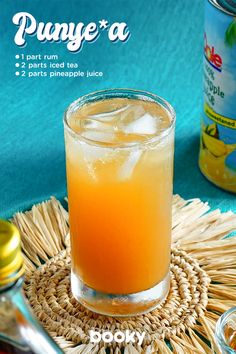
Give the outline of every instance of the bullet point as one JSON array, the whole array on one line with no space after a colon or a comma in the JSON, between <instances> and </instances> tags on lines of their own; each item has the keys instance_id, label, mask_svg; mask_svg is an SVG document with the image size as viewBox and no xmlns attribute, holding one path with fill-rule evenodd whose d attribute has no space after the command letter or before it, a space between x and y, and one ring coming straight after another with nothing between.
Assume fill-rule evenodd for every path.
<instances>
[{"instance_id":1,"label":"bullet point","mask_svg":"<svg viewBox=\"0 0 236 354\"><path fill-rule=\"evenodd\" d=\"M15 66L18 67L21 65L18 63L16 63Z\"/></svg>"},{"instance_id":2,"label":"bullet point","mask_svg":"<svg viewBox=\"0 0 236 354\"><path fill-rule=\"evenodd\" d=\"M20 72L16 71L18 72L15 72L15 75L18 76L20 75Z\"/></svg>"},{"instance_id":3,"label":"bullet point","mask_svg":"<svg viewBox=\"0 0 236 354\"><path fill-rule=\"evenodd\" d=\"M15 58L18 59L21 57L18 55L16 55Z\"/></svg>"}]
</instances>

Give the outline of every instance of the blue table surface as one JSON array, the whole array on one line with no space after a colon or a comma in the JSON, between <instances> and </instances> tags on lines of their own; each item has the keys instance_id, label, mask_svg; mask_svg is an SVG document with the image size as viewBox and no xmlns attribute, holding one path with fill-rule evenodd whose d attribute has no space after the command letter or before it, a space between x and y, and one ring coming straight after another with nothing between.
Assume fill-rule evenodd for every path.
<instances>
[{"instance_id":1,"label":"blue table surface","mask_svg":"<svg viewBox=\"0 0 236 354\"><path fill-rule=\"evenodd\" d=\"M210 203L211 207L220 208L225 211L231 209L236 212L236 201L234 195L219 189L207 181L201 174L198 167L199 136L202 101L202 55L204 23L203 14L205 0L148 0L112 0L108 1L98 0L2 0L0 15L0 100L1 104L0 129L0 217L9 218L14 212L30 208L32 204L48 199L52 195L62 199L66 194L65 162L62 118L64 110L73 100L86 93L104 88L125 87L136 88L154 92L168 100L175 108L177 115L175 159L174 192L179 194L184 198L199 198ZM116 21L128 23L131 35L127 43L112 43L103 36L93 43L85 43L81 52L72 55L67 49L65 43L39 43L35 37L27 38L27 46L19 49L13 41L17 28L12 22L13 15L21 11L28 11L39 21L48 22L85 22L98 21L104 18L111 23ZM103 78L39 78L15 77L15 54L41 54L58 54L61 61L77 62L81 70L95 70L104 72Z\"/></svg>"}]
</instances>

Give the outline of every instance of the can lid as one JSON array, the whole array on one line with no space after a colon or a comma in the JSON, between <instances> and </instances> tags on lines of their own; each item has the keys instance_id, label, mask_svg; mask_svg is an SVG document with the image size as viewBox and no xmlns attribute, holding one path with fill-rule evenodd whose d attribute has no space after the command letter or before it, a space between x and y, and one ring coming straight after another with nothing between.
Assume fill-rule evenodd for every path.
<instances>
[{"instance_id":1,"label":"can lid","mask_svg":"<svg viewBox=\"0 0 236 354\"><path fill-rule=\"evenodd\" d=\"M0 287L4 285L8 284L18 279L23 273L23 259L20 246L21 242L20 235L18 229L12 224L6 221L0 219Z\"/></svg>"},{"instance_id":2,"label":"can lid","mask_svg":"<svg viewBox=\"0 0 236 354\"><path fill-rule=\"evenodd\" d=\"M217 0L217 3L224 9L230 12L231 13L236 15L236 0Z\"/></svg>"}]
</instances>

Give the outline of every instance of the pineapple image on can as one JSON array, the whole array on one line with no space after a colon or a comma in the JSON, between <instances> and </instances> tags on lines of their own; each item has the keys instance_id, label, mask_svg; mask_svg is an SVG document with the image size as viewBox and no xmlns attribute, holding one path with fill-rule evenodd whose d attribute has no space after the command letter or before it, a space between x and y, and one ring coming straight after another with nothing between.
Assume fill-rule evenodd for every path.
<instances>
[{"instance_id":1,"label":"pineapple image on can","mask_svg":"<svg viewBox=\"0 0 236 354\"><path fill-rule=\"evenodd\" d=\"M200 147L199 162L200 169L207 179L223 189L236 193L236 0L205 0L205 22L204 45L204 105L202 115Z\"/></svg>"}]
</instances>

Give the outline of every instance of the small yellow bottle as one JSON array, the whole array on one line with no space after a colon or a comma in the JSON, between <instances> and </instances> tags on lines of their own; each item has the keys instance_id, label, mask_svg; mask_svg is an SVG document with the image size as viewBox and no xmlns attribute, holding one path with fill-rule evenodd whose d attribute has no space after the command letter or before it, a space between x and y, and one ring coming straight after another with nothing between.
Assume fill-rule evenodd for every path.
<instances>
[{"instance_id":1,"label":"small yellow bottle","mask_svg":"<svg viewBox=\"0 0 236 354\"><path fill-rule=\"evenodd\" d=\"M0 349L4 348L4 353L18 353L53 354L62 354L62 351L34 317L24 297L22 289L24 269L22 253L21 252L21 243L19 231L14 225L6 221L0 220L0 342L1 340Z\"/></svg>"}]
</instances>

